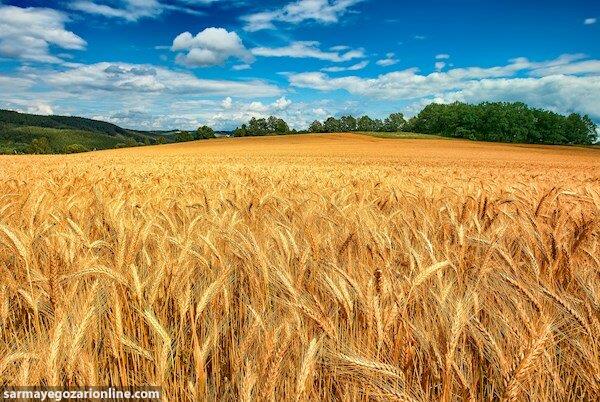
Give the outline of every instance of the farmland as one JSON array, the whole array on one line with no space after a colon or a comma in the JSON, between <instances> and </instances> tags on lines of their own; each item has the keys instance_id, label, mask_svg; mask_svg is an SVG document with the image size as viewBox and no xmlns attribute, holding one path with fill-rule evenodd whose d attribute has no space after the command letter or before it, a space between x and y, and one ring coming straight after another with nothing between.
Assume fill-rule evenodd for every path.
<instances>
[{"instance_id":1,"label":"farmland","mask_svg":"<svg viewBox=\"0 0 600 402\"><path fill-rule=\"evenodd\" d=\"M379 138L350 134L221 139L59 156L0 156L0 384L90 385L161 385L168 400L551 400L594 400L600 391L600 150L574 147L491 144L456 140Z\"/></svg>"}]
</instances>

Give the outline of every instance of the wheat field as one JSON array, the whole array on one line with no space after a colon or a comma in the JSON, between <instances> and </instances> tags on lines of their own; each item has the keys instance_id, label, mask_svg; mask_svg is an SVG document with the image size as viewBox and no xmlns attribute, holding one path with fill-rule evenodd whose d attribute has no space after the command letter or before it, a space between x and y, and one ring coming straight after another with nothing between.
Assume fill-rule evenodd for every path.
<instances>
[{"instance_id":1,"label":"wheat field","mask_svg":"<svg viewBox=\"0 0 600 402\"><path fill-rule=\"evenodd\" d=\"M231 139L60 156L0 156L0 385L159 385L167 401L204 400L448 401L527 400L538 401L597 400L600 396L600 150L578 148L517 146L445 140L397 140L343 134Z\"/></svg>"}]
</instances>

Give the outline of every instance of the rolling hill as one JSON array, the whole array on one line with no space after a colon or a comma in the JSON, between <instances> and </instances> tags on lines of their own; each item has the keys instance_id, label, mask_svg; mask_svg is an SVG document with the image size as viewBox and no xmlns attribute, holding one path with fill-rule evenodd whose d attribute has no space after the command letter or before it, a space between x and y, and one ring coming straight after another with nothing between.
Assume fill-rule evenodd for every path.
<instances>
[{"instance_id":1,"label":"rolling hill","mask_svg":"<svg viewBox=\"0 0 600 402\"><path fill-rule=\"evenodd\" d=\"M96 149L105 149L158 143L161 137L169 143L172 132L148 131L141 131L126 129L110 123L86 118L69 116L46 116L29 114L6 110L0 110L0 153L8 154L17 153L58 153L77 152Z\"/></svg>"}]
</instances>

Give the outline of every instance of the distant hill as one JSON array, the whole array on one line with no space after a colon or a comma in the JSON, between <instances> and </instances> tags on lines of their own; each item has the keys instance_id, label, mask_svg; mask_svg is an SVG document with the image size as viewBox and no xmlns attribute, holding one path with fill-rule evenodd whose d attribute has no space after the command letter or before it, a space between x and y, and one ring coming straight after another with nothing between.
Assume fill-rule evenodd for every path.
<instances>
[{"instance_id":1,"label":"distant hill","mask_svg":"<svg viewBox=\"0 0 600 402\"><path fill-rule=\"evenodd\" d=\"M114 124L80 117L51 115L47 116L22 113L6 110L0 110L0 153L8 154L19 153L57 153L80 152L88 150L133 146L163 142L172 142L174 131L142 131L125 129Z\"/></svg>"}]
</instances>

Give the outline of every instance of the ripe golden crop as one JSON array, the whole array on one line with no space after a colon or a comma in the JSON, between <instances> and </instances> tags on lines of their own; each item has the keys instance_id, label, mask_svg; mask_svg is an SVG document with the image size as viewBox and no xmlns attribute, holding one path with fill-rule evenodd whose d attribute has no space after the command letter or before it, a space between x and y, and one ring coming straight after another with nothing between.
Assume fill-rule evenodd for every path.
<instances>
[{"instance_id":1,"label":"ripe golden crop","mask_svg":"<svg viewBox=\"0 0 600 402\"><path fill-rule=\"evenodd\" d=\"M354 135L329 135L233 139L62 156L0 156L0 385L162 385L168 400L537 400L595 400L600 391L600 151L592 149L498 145L445 140L393 140Z\"/></svg>"}]
</instances>

